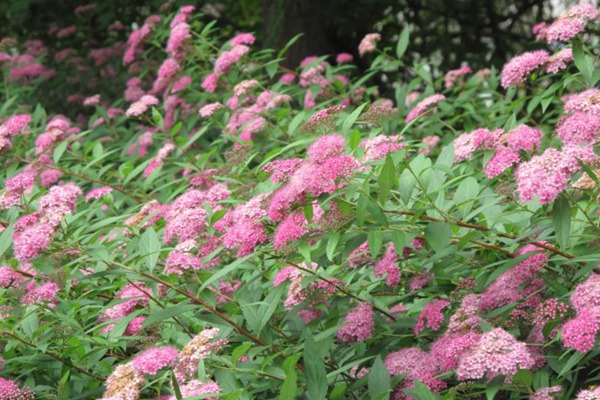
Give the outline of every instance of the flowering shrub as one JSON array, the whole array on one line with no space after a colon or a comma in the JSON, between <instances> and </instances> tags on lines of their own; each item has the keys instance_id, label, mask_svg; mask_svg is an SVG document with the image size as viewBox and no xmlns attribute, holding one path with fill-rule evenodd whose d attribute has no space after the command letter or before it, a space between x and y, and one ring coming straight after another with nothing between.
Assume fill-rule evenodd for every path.
<instances>
[{"instance_id":1,"label":"flowering shrub","mask_svg":"<svg viewBox=\"0 0 600 400\"><path fill-rule=\"evenodd\" d=\"M0 351L0 399L61 398L136 399L140 398L317 399L599 398L597 373L600 302L597 147L600 135L600 76L594 65L599 49L592 32L599 15L592 5L579 5L548 24L534 27L536 38L554 46L514 56L498 74L493 70L473 71L466 65L435 79L424 65L405 66L401 60L411 40L407 30L400 35L395 54L380 46L385 38L371 33L361 43L359 53L372 64L365 76L358 74L348 54L308 58L294 71L278 66L286 51L257 50L249 32L223 38L188 5L174 15L150 16L123 41L78 56L75 51L4 40L0 58L7 100L0 108L0 155L3 165L0 201ZM77 115L48 115L32 96L47 80L67 78L73 66L92 76L85 86L66 85L62 100L78 104ZM383 98L367 78L390 68L404 68L414 79L396 83L393 99ZM96 92L96 81L111 78L123 93ZM71 36L77 27L59 29L58 37ZM97 68L86 68L84 60L92 60Z\"/></svg>"}]
</instances>

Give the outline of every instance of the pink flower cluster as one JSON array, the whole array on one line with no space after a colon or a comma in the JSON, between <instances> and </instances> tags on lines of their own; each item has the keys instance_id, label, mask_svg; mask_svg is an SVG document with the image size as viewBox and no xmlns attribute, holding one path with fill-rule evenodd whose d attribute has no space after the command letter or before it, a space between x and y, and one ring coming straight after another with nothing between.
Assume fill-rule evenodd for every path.
<instances>
[{"instance_id":1,"label":"pink flower cluster","mask_svg":"<svg viewBox=\"0 0 600 400\"><path fill-rule=\"evenodd\" d=\"M12 137L20 133L26 133L25 130L27 126L31 121L32 117L27 114L19 114L11 117L0 125L0 151L6 149L10 149L12 146Z\"/></svg>"},{"instance_id":2,"label":"pink flower cluster","mask_svg":"<svg viewBox=\"0 0 600 400\"><path fill-rule=\"evenodd\" d=\"M362 302L356 307L349 311L344 320L344 325L337 333L337 337L341 342L346 343L362 342L372 337L372 331L374 326L373 311L372 307L367 303Z\"/></svg>"},{"instance_id":3,"label":"pink flower cluster","mask_svg":"<svg viewBox=\"0 0 600 400\"><path fill-rule=\"evenodd\" d=\"M138 100L129 106L125 114L130 117L137 117L145 113L150 106L158 105L159 102L157 98L151 95L144 95Z\"/></svg>"},{"instance_id":4,"label":"pink flower cluster","mask_svg":"<svg viewBox=\"0 0 600 400\"><path fill-rule=\"evenodd\" d=\"M363 162L377 161L385 158L388 153L397 152L406 146L402 143L403 137L398 135L387 136L381 135L375 136L375 138L363 141L359 145L365 149L363 157Z\"/></svg>"},{"instance_id":5,"label":"pink flower cluster","mask_svg":"<svg viewBox=\"0 0 600 400\"><path fill-rule=\"evenodd\" d=\"M558 197L561 192L565 190L574 173L578 172L581 168L577 160L580 160L587 164L593 164L597 162L597 157L591 147L580 147L576 145L567 145L560 151L553 148L549 148L541 155L535 156L529 161L521 164L515 172L515 176L517 183L517 187L522 201L528 201L532 200L537 196L540 204L548 204Z\"/></svg>"},{"instance_id":6,"label":"pink flower cluster","mask_svg":"<svg viewBox=\"0 0 600 400\"><path fill-rule=\"evenodd\" d=\"M308 196L316 198L322 194L331 193L344 184L340 180L351 176L358 171L360 164L356 159L343 153L346 146L344 138L340 135L335 134L322 136L308 148L308 159L296 161L296 159L280 161L266 165L264 170L271 173L275 182L286 182L283 186L273 194L268 209L268 216L275 221L281 221L290 211L294 206L303 204Z\"/></svg>"},{"instance_id":7,"label":"pink flower cluster","mask_svg":"<svg viewBox=\"0 0 600 400\"><path fill-rule=\"evenodd\" d=\"M418 380L425 384L432 392L436 393L446 387L446 383L436 377L440 372L436 361L432 355L417 347L412 347L388 354L384 362L387 369L392 376L407 374L395 389L394 395L394 399L404 400L408 400L412 398L404 393L402 389L409 389L414 387L414 380Z\"/></svg>"},{"instance_id":8,"label":"pink flower cluster","mask_svg":"<svg viewBox=\"0 0 600 400\"><path fill-rule=\"evenodd\" d=\"M496 328L481 335L479 342L466 354L461 358L457 370L457 376L459 380L479 379L484 378L489 380L499 375L511 376L517 373L518 369L528 369L534 366L534 360L527 348L525 343L517 341L515 337L501 328Z\"/></svg>"},{"instance_id":9,"label":"pink flower cluster","mask_svg":"<svg viewBox=\"0 0 600 400\"><path fill-rule=\"evenodd\" d=\"M55 234L66 214L72 213L75 209L76 200L82 193L79 187L72 183L52 187L47 194L41 197L38 211L20 218L14 225L13 242L13 247L16 258L21 262L28 261L39 256L41 252L48 248Z\"/></svg>"},{"instance_id":10,"label":"pink flower cluster","mask_svg":"<svg viewBox=\"0 0 600 400\"><path fill-rule=\"evenodd\" d=\"M218 83L219 77L229 72L232 65L240 61L246 53L247 54L251 49L243 43L250 44L254 42L254 38L250 33L237 36L231 40L230 44L232 48L221 53L215 62L213 72L207 76L205 78L201 86L205 90L210 93L215 91Z\"/></svg>"},{"instance_id":11,"label":"pink flower cluster","mask_svg":"<svg viewBox=\"0 0 600 400\"><path fill-rule=\"evenodd\" d=\"M125 65L134 62L136 57L136 53L140 52L142 49L143 42L149 37L152 31L153 26L160 22L160 16L154 15L150 15L146 20L144 24L139 29L132 31L128 39L127 43L127 47L124 53L123 58L123 64Z\"/></svg>"},{"instance_id":12,"label":"pink flower cluster","mask_svg":"<svg viewBox=\"0 0 600 400\"><path fill-rule=\"evenodd\" d=\"M592 274L587 280L576 287L570 298L572 305L576 312L576 316L572 319L566 322L562 329L562 339L565 346L584 353L590 350L594 347L597 335L600 330L600 275Z\"/></svg>"},{"instance_id":13,"label":"pink flower cluster","mask_svg":"<svg viewBox=\"0 0 600 400\"><path fill-rule=\"evenodd\" d=\"M598 11L595 6L589 3L583 3L574 6L567 10L549 25L535 25L539 28L534 32L537 40L545 39L548 43L552 43L560 41L565 42L571 39L578 34L583 32L588 22L598 17Z\"/></svg>"},{"instance_id":14,"label":"pink flower cluster","mask_svg":"<svg viewBox=\"0 0 600 400\"><path fill-rule=\"evenodd\" d=\"M14 381L0 377L0 398L4 400L31 400L35 399L35 393L27 387L21 387Z\"/></svg>"},{"instance_id":15,"label":"pink flower cluster","mask_svg":"<svg viewBox=\"0 0 600 400\"><path fill-rule=\"evenodd\" d=\"M540 252L540 248L532 244L529 244L518 250L517 255L524 255L535 252L539 252L528 257L496 278L485 290L482 294L480 306L482 310L496 309L510 303L515 303L527 299L525 305L534 308L539 304L540 300L539 295L535 296L534 293L544 287L543 281L536 278L538 274L545 266L548 258L548 253Z\"/></svg>"},{"instance_id":16,"label":"pink flower cluster","mask_svg":"<svg viewBox=\"0 0 600 400\"><path fill-rule=\"evenodd\" d=\"M108 308L101 314L99 318L101 322L110 322L99 333L106 333L111 331L115 328L115 324L134 312L139 307L143 307L149 304L151 290L142 282L136 282L124 286L116 297L120 302L112 307ZM125 335L135 335L141 330L142 325L146 318L145 316L136 316L129 322L125 331Z\"/></svg>"},{"instance_id":17,"label":"pink flower cluster","mask_svg":"<svg viewBox=\"0 0 600 400\"><path fill-rule=\"evenodd\" d=\"M415 335L417 335L427 328L435 331L439 329L444 320L443 310L450 305L449 301L443 299L439 299L431 302L424 307L422 311L417 320L414 330Z\"/></svg>"},{"instance_id":18,"label":"pink flower cluster","mask_svg":"<svg viewBox=\"0 0 600 400\"><path fill-rule=\"evenodd\" d=\"M509 60L504 66L501 73L501 84L505 89L512 86L516 86L526 81L529 74L545 64L549 58L549 53L541 49L536 51L526 52Z\"/></svg>"},{"instance_id":19,"label":"pink flower cluster","mask_svg":"<svg viewBox=\"0 0 600 400\"><path fill-rule=\"evenodd\" d=\"M361 56L363 56L368 53L372 52L376 50L376 43L381 39L381 35L378 33L372 33L366 35L362 40L359 45L358 49Z\"/></svg>"},{"instance_id":20,"label":"pink flower cluster","mask_svg":"<svg viewBox=\"0 0 600 400\"><path fill-rule=\"evenodd\" d=\"M467 64L459 69L451 70L446 73L444 77L444 83L446 89L452 89L464 76L473 72L471 68Z\"/></svg>"},{"instance_id":21,"label":"pink flower cluster","mask_svg":"<svg viewBox=\"0 0 600 400\"><path fill-rule=\"evenodd\" d=\"M289 266L282 269L274 276L273 281L274 286L278 286L289 280L291 282L286 299L283 303L289 311L305 303L306 307L297 311L298 316L307 324L321 315L321 311L318 307L320 304L327 305L327 296L335 292L336 288L343 283L335 278L328 281L311 282L306 286L302 286L302 281L306 276L301 269L315 271L317 267L317 263L312 263L309 268L304 263L299 266L300 268Z\"/></svg>"},{"instance_id":22,"label":"pink flower cluster","mask_svg":"<svg viewBox=\"0 0 600 400\"><path fill-rule=\"evenodd\" d=\"M181 393L185 398L209 394L220 394L220 387L212 381L203 382L195 378L197 374L199 361L209 356L212 352L220 350L227 342L223 339L211 342L220 331L217 329L204 329L179 351L174 346L152 347L135 356L131 361L117 366L105 382L106 389L101 400L113 400L117 399L130 400L135 400L139 398L142 386L147 383L144 376L154 376L162 369L172 366L178 381ZM165 397L171 400L175 400L176 395ZM206 399L216 399L211 397Z\"/></svg>"},{"instance_id":23,"label":"pink flower cluster","mask_svg":"<svg viewBox=\"0 0 600 400\"><path fill-rule=\"evenodd\" d=\"M386 248L384 255L378 260L372 258L369 252L369 246L368 242L365 242L349 254L348 265L353 268L360 266L374 266L374 273L376 277L387 276L386 283L389 286L396 286L399 284L401 275L398 262L398 256L393 243L389 243Z\"/></svg>"},{"instance_id":24,"label":"pink flower cluster","mask_svg":"<svg viewBox=\"0 0 600 400\"><path fill-rule=\"evenodd\" d=\"M408 123L431 110L437 104L446 99L445 95L437 94L429 96L422 100L418 103L413 108L406 117L405 122Z\"/></svg>"}]
</instances>

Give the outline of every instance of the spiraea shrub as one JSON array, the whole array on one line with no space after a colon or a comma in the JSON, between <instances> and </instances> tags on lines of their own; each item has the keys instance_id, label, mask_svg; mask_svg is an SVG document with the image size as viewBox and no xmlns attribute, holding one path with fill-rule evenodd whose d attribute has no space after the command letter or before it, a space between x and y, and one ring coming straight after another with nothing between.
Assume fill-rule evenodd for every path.
<instances>
[{"instance_id":1,"label":"spiraea shrub","mask_svg":"<svg viewBox=\"0 0 600 400\"><path fill-rule=\"evenodd\" d=\"M101 399L110 400L210 398L239 399L600 399L598 334L600 330L600 246L599 167L600 115L598 9L581 3L554 20L536 25L529 40L537 49L511 58L502 68L473 71L467 64L443 74L423 63L410 63L411 35L406 29L395 42L376 33L365 36L358 50L371 69L358 71L350 54L309 57L295 69L283 67L286 50L259 50L251 33L224 34L190 5L171 15L152 15L131 29L115 23L105 44L86 40L84 27L53 27L58 40L52 48L39 41L2 40L0 56L3 84L0 112L0 308L0 399ZM389 87L381 93L372 80L386 73ZM89 6L74 11L82 15L95 11ZM392 81L398 70L405 79Z\"/></svg>"}]
</instances>

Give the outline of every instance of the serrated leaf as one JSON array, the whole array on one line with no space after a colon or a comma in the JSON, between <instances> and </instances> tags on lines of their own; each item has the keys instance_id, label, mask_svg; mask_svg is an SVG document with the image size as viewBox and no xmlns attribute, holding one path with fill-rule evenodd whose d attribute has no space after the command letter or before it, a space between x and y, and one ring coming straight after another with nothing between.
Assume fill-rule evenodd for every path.
<instances>
[{"instance_id":1,"label":"serrated leaf","mask_svg":"<svg viewBox=\"0 0 600 400\"><path fill-rule=\"evenodd\" d=\"M385 400L389 399L389 394L391 391L391 381L389 373L380 356L378 356L375 360L368 376L368 391L370 399L376 399Z\"/></svg>"}]
</instances>

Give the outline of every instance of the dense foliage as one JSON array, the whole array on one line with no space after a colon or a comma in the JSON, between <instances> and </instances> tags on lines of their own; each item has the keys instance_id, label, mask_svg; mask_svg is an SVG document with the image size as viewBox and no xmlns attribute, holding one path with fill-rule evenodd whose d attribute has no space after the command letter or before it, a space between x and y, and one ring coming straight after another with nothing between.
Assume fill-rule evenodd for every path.
<instances>
[{"instance_id":1,"label":"dense foliage","mask_svg":"<svg viewBox=\"0 0 600 400\"><path fill-rule=\"evenodd\" d=\"M126 44L110 33L101 47L56 48L37 41L2 40L0 56L5 100L0 107L0 155L3 165L0 204L0 399L149 399L216 398L239 399L391 399L599 399L597 334L600 330L600 286L598 225L600 104L597 37L591 33L600 18L595 6L582 3L551 22L533 27L539 50L518 54L500 70L473 71L467 64L434 80L429 65L402 61L413 40L407 28L399 34L394 48L382 48L380 33L366 35L357 50L371 69L359 75L350 54L307 58L294 71L280 66L287 50L254 50L255 36L242 32L227 37L188 6L170 15L152 15L130 33ZM394 82L394 99L383 98L376 87L367 87L370 77L401 69L408 80ZM40 104L40 96L47 96L77 116L49 115ZM67 38L79 31L66 27L55 34ZM95 12L93 7L74 9L77 16Z\"/></svg>"}]
</instances>

